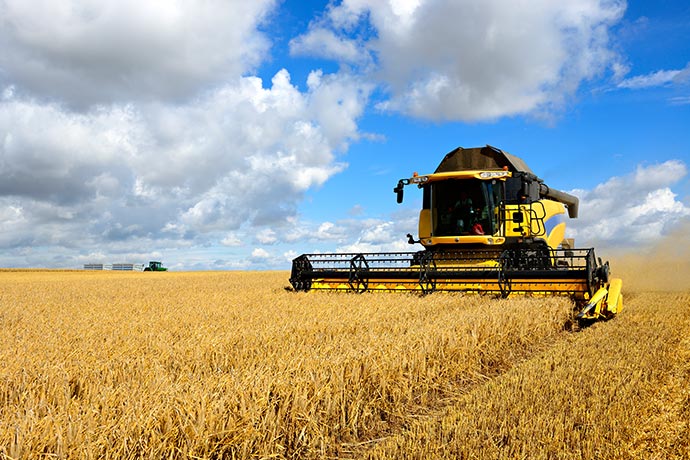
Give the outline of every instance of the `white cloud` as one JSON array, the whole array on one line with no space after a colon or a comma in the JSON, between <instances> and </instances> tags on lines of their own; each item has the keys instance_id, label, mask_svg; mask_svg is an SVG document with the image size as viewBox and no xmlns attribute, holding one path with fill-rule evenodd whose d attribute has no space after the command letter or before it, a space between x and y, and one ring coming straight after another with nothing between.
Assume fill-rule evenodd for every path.
<instances>
[{"instance_id":1,"label":"white cloud","mask_svg":"<svg viewBox=\"0 0 690 460\"><path fill-rule=\"evenodd\" d=\"M325 244L336 245L331 247L330 251L336 250L342 252L353 245L366 245L387 249L393 247L408 248L405 237L406 233L415 233L417 224L416 219L417 210L396 213L394 221L383 220L379 218L349 218L331 222L314 223L304 222L295 223L295 228L287 232L283 238L285 242L305 241L316 243L321 247Z\"/></svg>"},{"instance_id":2,"label":"white cloud","mask_svg":"<svg viewBox=\"0 0 690 460\"><path fill-rule=\"evenodd\" d=\"M413 246L408 244L407 233L416 234L418 210L404 207L386 218L351 217L335 221L315 222L296 220L290 223L290 227L277 235L279 243L299 244L305 253L340 252L372 252L413 251L421 249L420 245ZM290 262L297 254L291 250L289 256Z\"/></svg>"},{"instance_id":3,"label":"white cloud","mask_svg":"<svg viewBox=\"0 0 690 460\"><path fill-rule=\"evenodd\" d=\"M679 97L674 97L669 100L669 102L673 105L689 105L690 103L690 96L677 96Z\"/></svg>"},{"instance_id":4,"label":"white cloud","mask_svg":"<svg viewBox=\"0 0 690 460\"><path fill-rule=\"evenodd\" d=\"M408 244L406 234L416 234L418 210L410 208L404 208L390 215L389 219L371 218L356 219L352 218L336 222L344 237L336 240L338 244L334 250L336 252L349 252L353 253L368 252L404 252L420 250L421 246Z\"/></svg>"},{"instance_id":5,"label":"white cloud","mask_svg":"<svg viewBox=\"0 0 690 460\"><path fill-rule=\"evenodd\" d=\"M323 222L318 228L314 234L313 237L319 240L344 240L347 236L347 229L337 226L331 222Z\"/></svg>"},{"instance_id":6,"label":"white cloud","mask_svg":"<svg viewBox=\"0 0 690 460\"><path fill-rule=\"evenodd\" d=\"M614 81L622 81L629 72L631 67L627 64L622 62L614 62L611 67L613 73L613 77L612 77Z\"/></svg>"},{"instance_id":7,"label":"white cloud","mask_svg":"<svg viewBox=\"0 0 690 460\"><path fill-rule=\"evenodd\" d=\"M269 259L271 256L269 252L262 248L254 248L251 254L251 258L260 261L262 261L266 259Z\"/></svg>"},{"instance_id":8,"label":"white cloud","mask_svg":"<svg viewBox=\"0 0 690 460\"><path fill-rule=\"evenodd\" d=\"M346 253L373 253L414 252L422 249L422 246L409 246L406 242L398 240L394 240L387 244L374 244L365 242L358 240L348 245L338 247L337 252Z\"/></svg>"},{"instance_id":9,"label":"white cloud","mask_svg":"<svg viewBox=\"0 0 690 460\"><path fill-rule=\"evenodd\" d=\"M644 75L640 75L622 80L617 86L620 88L636 89L640 89L652 87L661 86L672 84L680 84L690 81L690 62L684 69L676 70L660 70Z\"/></svg>"},{"instance_id":10,"label":"white cloud","mask_svg":"<svg viewBox=\"0 0 690 460\"><path fill-rule=\"evenodd\" d=\"M284 261L288 263L290 263L292 262L294 258L298 257L299 254L295 251L294 250L290 250L283 253Z\"/></svg>"},{"instance_id":11,"label":"white cloud","mask_svg":"<svg viewBox=\"0 0 690 460\"><path fill-rule=\"evenodd\" d=\"M680 201L670 187L684 178L688 173L687 167L682 161L670 160L663 163L638 167L635 172L626 176L614 177L590 190L575 190L571 192L580 198L579 218L569 223L569 234L575 237L578 246L601 244L608 246L629 247L653 243L671 231L686 219L690 218L690 206Z\"/></svg>"},{"instance_id":12,"label":"white cloud","mask_svg":"<svg viewBox=\"0 0 690 460\"><path fill-rule=\"evenodd\" d=\"M360 216L364 214L365 210L363 206L359 204L355 204L355 205L351 207L348 213L351 216Z\"/></svg>"},{"instance_id":13,"label":"white cloud","mask_svg":"<svg viewBox=\"0 0 690 460\"><path fill-rule=\"evenodd\" d=\"M256 239L258 243L266 245L275 244L278 240L275 231L268 229L264 229L257 232Z\"/></svg>"},{"instance_id":14,"label":"white cloud","mask_svg":"<svg viewBox=\"0 0 690 460\"><path fill-rule=\"evenodd\" d=\"M360 236L359 240L366 243L377 244L388 244L399 238L393 238L390 231L393 230L394 226L393 222L382 222L365 229Z\"/></svg>"},{"instance_id":15,"label":"white cloud","mask_svg":"<svg viewBox=\"0 0 690 460\"><path fill-rule=\"evenodd\" d=\"M221 245L231 247L238 247L243 245L242 241L239 236L238 236L234 233L230 233L226 236L220 241Z\"/></svg>"},{"instance_id":16,"label":"white cloud","mask_svg":"<svg viewBox=\"0 0 690 460\"><path fill-rule=\"evenodd\" d=\"M368 96L351 76L318 75L303 93L291 84L289 74L284 70L278 72L267 89L258 77L241 77L183 106L160 103L115 104L77 112L10 93L0 105L0 196L11 200L14 206L22 209L26 227L12 226L7 231L24 233L22 237L5 239L8 245L68 245L77 233L86 253L104 241L127 241L150 247L149 237L205 243L213 240L232 247L237 241L227 236L229 231L239 231L241 226L287 225L305 191L320 185L347 166L338 160L337 152L359 137L356 120L362 113ZM261 234L265 243L271 235Z\"/></svg>"},{"instance_id":17,"label":"white cloud","mask_svg":"<svg viewBox=\"0 0 690 460\"><path fill-rule=\"evenodd\" d=\"M245 1L231 0L147 2L103 0L71 0L63 2L0 0L0 47L0 204L4 206L2 246L5 259L15 266L32 263L28 253L42 252L41 266L78 260L79 254L114 253L145 253L153 248L180 248L218 244L231 248L254 239L258 229L288 226L304 193L347 167L337 155L360 137L356 121L363 112L370 88L352 75L313 73L305 91L292 84L287 70L278 71L269 83L247 75L267 57L269 42L258 27L276 5L274 0ZM267 245L278 238L266 230L257 237Z\"/></svg>"},{"instance_id":18,"label":"white cloud","mask_svg":"<svg viewBox=\"0 0 690 460\"><path fill-rule=\"evenodd\" d=\"M62 101L73 107L83 107L110 102L161 99L180 100L195 96L201 87L222 83L230 75L240 75L259 64L267 52L268 40L256 29L276 1L212 0L201 2L186 0L143 2L132 0L72 0L59 2L40 0L1 0L0 6L3 22L0 32L0 66L6 79L12 81L18 91L46 99Z\"/></svg>"},{"instance_id":19,"label":"white cloud","mask_svg":"<svg viewBox=\"0 0 690 460\"><path fill-rule=\"evenodd\" d=\"M373 32L363 37L361 45L350 47L346 60L368 61L371 55L378 66L371 74L388 88L390 97L379 104L382 109L399 111L420 117L439 120L448 119L472 121L553 109L574 93L582 81L593 78L609 67L618 74L622 69L617 57L609 47L608 28L620 19L625 9L623 0L587 0L572 2L534 1L527 8L523 3L506 0L490 0L478 3L470 0L419 0L399 2L383 2L376 0L344 0L339 4L330 7L325 17L314 22L306 35L295 40L303 50L329 58L343 58L343 52L338 53L325 43L346 44L354 28L372 28ZM326 28L331 31L329 41L308 47L317 33L323 35ZM356 59L354 50L360 50Z\"/></svg>"},{"instance_id":20,"label":"white cloud","mask_svg":"<svg viewBox=\"0 0 690 460\"><path fill-rule=\"evenodd\" d=\"M307 34L297 37L290 42L290 53L294 55L313 55L350 63L359 63L368 60L368 55L355 40L344 37L339 37L332 31L320 27L316 27L309 30Z\"/></svg>"}]
</instances>

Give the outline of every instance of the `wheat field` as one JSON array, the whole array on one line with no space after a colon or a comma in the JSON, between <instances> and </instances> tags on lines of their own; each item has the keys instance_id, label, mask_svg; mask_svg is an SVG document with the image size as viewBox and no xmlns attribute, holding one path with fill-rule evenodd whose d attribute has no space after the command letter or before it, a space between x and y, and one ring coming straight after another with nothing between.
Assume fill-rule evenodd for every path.
<instances>
[{"instance_id":1,"label":"wheat field","mask_svg":"<svg viewBox=\"0 0 690 460\"><path fill-rule=\"evenodd\" d=\"M672 274L676 282L662 289L625 282L626 307L618 317L580 330L572 325L572 304L566 298L513 298L501 300L486 296L436 293L425 297L409 294L287 293L287 272L236 272L138 273L59 271L0 271L0 459L137 459L458 458L476 459L517 458L690 458L690 285L686 271L674 269L668 274L656 271L667 283ZM618 263L623 275L633 280L640 269L630 260Z\"/></svg>"}]
</instances>

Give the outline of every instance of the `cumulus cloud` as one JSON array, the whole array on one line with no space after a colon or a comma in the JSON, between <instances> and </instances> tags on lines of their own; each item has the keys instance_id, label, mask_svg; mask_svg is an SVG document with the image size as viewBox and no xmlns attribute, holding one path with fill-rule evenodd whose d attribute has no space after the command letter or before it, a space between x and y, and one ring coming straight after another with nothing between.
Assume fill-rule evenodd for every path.
<instances>
[{"instance_id":1,"label":"cumulus cloud","mask_svg":"<svg viewBox=\"0 0 690 460\"><path fill-rule=\"evenodd\" d=\"M319 27L314 27L308 33L300 36L292 40L289 45L291 54L296 55L313 55L350 63L362 63L368 60L368 54L364 52L361 44L352 39L338 36L331 30Z\"/></svg>"},{"instance_id":2,"label":"cumulus cloud","mask_svg":"<svg viewBox=\"0 0 690 460\"><path fill-rule=\"evenodd\" d=\"M240 237L233 232L232 232L228 234L220 241L221 245L231 247L237 247L242 246L242 241Z\"/></svg>"},{"instance_id":3,"label":"cumulus cloud","mask_svg":"<svg viewBox=\"0 0 690 460\"><path fill-rule=\"evenodd\" d=\"M598 244L613 247L630 247L642 244L652 244L690 218L690 206L679 199L670 187L684 178L688 174L687 165L679 160L670 160L663 163L638 166L635 172L626 176L614 177L590 190L575 190L571 192L580 198L580 207L579 218L569 223L569 233L579 241L578 246Z\"/></svg>"},{"instance_id":4,"label":"cumulus cloud","mask_svg":"<svg viewBox=\"0 0 690 460\"><path fill-rule=\"evenodd\" d=\"M0 46L3 51L0 55L1 78L14 84L18 92L49 100L58 100L71 106L82 108L110 102L163 99L168 100L184 100L197 94L200 88L221 83L229 76L242 74L258 65L266 54L269 43L265 36L256 29L273 6L276 0L260 0L249 2L241 0L214 0L199 2L192 0L173 0L162 2L142 2L131 0L72 0L59 2L39 0L1 0L0 5Z\"/></svg>"},{"instance_id":5,"label":"cumulus cloud","mask_svg":"<svg viewBox=\"0 0 690 460\"><path fill-rule=\"evenodd\" d=\"M557 2L541 0L528 4L503 0L491 0L478 3L467 0L414 0L399 2L383 2L375 0L344 0L339 4L332 4L326 15L314 23L306 34L294 40L294 50L330 58L337 57L349 61L376 62L375 77L388 88L389 97L379 104L380 108L399 111L423 118L474 121L552 109L559 106L585 80L595 77L607 68L619 73L621 63L609 45L608 28L621 19L626 3L621 0L585 0L577 2ZM367 26L374 30L354 43L351 38L353 29L367 30Z\"/></svg>"},{"instance_id":6,"label":"cumulus cloud","mask_svg":"<svg viewBox=\"0 0 690 460\"><path fill-rule=\"evenodd\" d=\"M0 90L0 229L5 265L69 265L100 254L143 255L157 251L216 245L230 249L246 243L273 244L280 227L288 224L305 192L320 185L347 166L338 156L360 137L356 121L363 113L370 89L354 76L313 71L304 90L293 84L287 70L278 70L270 81L247 74L267 58L270 43L259 27L277 4L274 0L245 1L231 0L149 2L77 0L50 3L42 0L0 0ZM219 261L217 266L233 266L233 261Z\"/></svg>"},{"instance_id":7,"label":"cumulus cloud","mask_svg":"<svg viewBox=\"0 0 690 460\"><path fill-rule=\"evenodd\" d=\"M269 259L271 256L269 252L262 248L254 248L251 254L252 259L259 261L262 261L266 259Z\"/></svg>"},{"instance_id":8,"label":"cumulus cloud","mask_svg":"<svg viewBox=\"0 0 690 460\"><path fill-rule=\"evenodd\" d=\"M276 232L271 229L263 229L258 232L256 236L256 241L261 244L268 245L275 244L278 240Z\"/></svg>"},{"instance_id":9,"label":"cumulus cloud","mask_svg":"<svg viewBox=\"0 0 690 460\"><path fill-rule=\"evenodd\" d=\"M131 145L139 140L141 133L136 120L137 116L127 107L94 110L89 116L62 111L57 105L43 105L21 100L11 99L0 104L0 131L3 135L0 151L0 195L14 195L40 200L48 200L61 204L75 203L82 197L94 198L111 195L115 190L128 185L130 178L118 165L135 155Z\"/></svg>"},{"instance_id":10,"label":"cumulus cloud","mask_svg":"<svg viewBox=\"0 0 690 460\"><path fill-rule=\"evenodd\" d=\"M416 234L418 210L406 207L386 217L365 217L341 219L334 222L313 223L307 222L295 222L293 231L285 235L285 241L293 242L298 240L313 246L312 252L377 252L410 251L419 250L422 246L413 246L408 243L406 235L409 233Z\"/></svg>"},{"instance_id":11,"label":"cumulus cloud","mask_svg":"<svg viewBox=\"0 0 690 460\"><path fill-rule=\"evenodd\" d=\"M337 247L336 252L353 253L407 252L419 250L423 248L419 245L413 246L408 243L402 230L407 226L407 233L415 233L414 229L416 222L412 225L405 226L404 223L395 221L379 221L377 222L369 222L361 228L356 238L351 240L346 244ZM413 224L409 220L406 224Z\"/></svg>"},{"instance_id":12,"label":"cumulus cloud","mask_svg":"<svg viewBox=\"0 0 690 460\"><path fill-rule=\"evenodd\" d=\"M264 225L284 222L286 217L294 214L296 206L305 191L322 183L346 166L336 158L336 152L358 137L356 119L362 113L366 96L355 82L344 77L318 75L312 78L307 92L301 92L291 84L287 70L276 73L268 89L255 77L244 77L186 105L144 104L98 108L85 113L67 111L55 104L43 104L14 97L0 103L0 132L5 133L0 148L0 196L9 197L21 205L22 217L31 223L46 219L57 225L78 222L82 232L111 239L143 237L164 233L190 239L200 234L239 229L242 224ZM272 236L264 232L259 238L267 244ZM38 235L29 225L29 235Z\"/></svg>"}]
</instances>

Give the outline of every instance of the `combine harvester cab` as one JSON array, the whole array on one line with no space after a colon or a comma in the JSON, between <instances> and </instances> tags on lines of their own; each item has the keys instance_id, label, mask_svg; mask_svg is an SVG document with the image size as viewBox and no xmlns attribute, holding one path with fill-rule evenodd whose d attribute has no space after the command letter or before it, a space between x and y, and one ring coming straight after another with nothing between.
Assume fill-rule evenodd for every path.
<instances>
[{"instance_id":1,"label":"combine harvester cab","mask_svg":"<svg viewBox=\"0 0 690 460\"><path fill-rule=\"evenodd\" d=\"M384 291L416 291L420 292L449 291L492 293L505 297L511 294L534 295L567 295L575 300L579 308L578 318L582 320L609 318L622 309L621 279L610 277L609 265L596 257L593 248L579 249L573 247L573 241L565 238L566 216L577 218L579 198L550 188L530 170L523 160L491 146L481 148L456 149L446 155L434 173L400 180L394 189L398 203L402 203L404 186L416 185L423 193L417 240L408 234L408 243L424 245L424 250L413 252L304 254L293 260L290 282L295 290Z\"/></svg>"}]
</instances>

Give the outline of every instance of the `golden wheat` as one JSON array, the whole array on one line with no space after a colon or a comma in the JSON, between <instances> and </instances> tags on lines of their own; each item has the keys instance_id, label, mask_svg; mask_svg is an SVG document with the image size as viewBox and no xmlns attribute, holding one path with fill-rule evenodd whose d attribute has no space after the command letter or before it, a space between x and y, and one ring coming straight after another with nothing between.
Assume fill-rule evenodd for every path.
<instances>
[{"instance_id":1,"label":"golden wheat","mask_svg":"<svg viewBox=\"0 0 690 460\"><path fill-rule=\"evenodd\" d=\"M619 458L623 459L650 458L690 458L690 393L687 384L690 374L690 294L655 294L634 295L625 314L607 323L597 324L563 341L484 386L477 388L432 417L414 421L406 431L385 441L368 453L368 458L484 458L488 459Z\"/></svg>"},{"instance_id":2,"label":"golden wheat","mask_svg":"<svg viewBox=\"0 0 690 460\"><path fill-rule=\"evenodd\" d=\"M13 459L66 458L223 458L427 457L512 458L545 451L544 458L586 458L590 453L609 458L646 452L684 454L688 444L677 441L687 434L687 366L687 339L688 297L636 294L620 317L573 334L569 332L572 304L564 298L513 298L501 301L488 297L439 293L424 297L402 294L286 293L286 272L133 273L16 271L0 273L0 457ZM659 441L651 435L662 427L667 435Z\"/></svg>"}]
</instances>

